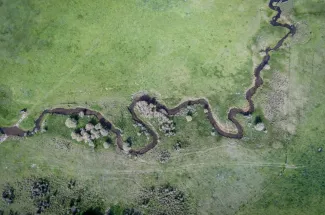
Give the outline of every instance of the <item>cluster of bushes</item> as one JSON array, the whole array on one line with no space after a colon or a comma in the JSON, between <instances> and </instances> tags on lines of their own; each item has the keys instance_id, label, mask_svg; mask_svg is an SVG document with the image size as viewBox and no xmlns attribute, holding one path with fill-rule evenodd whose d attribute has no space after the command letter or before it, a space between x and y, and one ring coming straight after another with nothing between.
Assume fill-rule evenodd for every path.
<instances>
[{"instance_id":1,"label":"cluster of bushes","mask_svg":"<svg viewBox=\"0 0 325 215\"><path fill-rule=\"evenodd\" d=\"M84 126L77 128L79 123L79 121L78 123L79 118L83 118L84 114L83 113L79 113L79 115L70 117L65 121L65 125L69 128L72 128L77 129L72 132L71 133L71 138L77 141L78 142L83 142L87 143L90 147L95 147L95 145L94 141L103 137L107 137L109 134L109 129L104 127L103 127L101 123L96 122L96 120L89 120L87 124ZM108 148L111 142L110 138L106 138L108 139L102 143L104 148Z\"/></svg>"}]
</instances>

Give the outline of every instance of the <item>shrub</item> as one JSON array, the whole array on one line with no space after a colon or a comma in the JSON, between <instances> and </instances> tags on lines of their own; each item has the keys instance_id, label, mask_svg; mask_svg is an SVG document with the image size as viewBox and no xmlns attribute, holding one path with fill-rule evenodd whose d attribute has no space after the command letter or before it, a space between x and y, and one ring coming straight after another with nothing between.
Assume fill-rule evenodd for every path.
<instances>
[{"instance_id":1,"label":"shrub","mask_svg":"<svg viewBox=\"0 0 325 215\"><path fill-rule=\"evenodd\" d=\"M65 125L69 128L76 128L77 126L77 120L70 118L69 118L65 121Z\"/></svg>"}]
</instances>

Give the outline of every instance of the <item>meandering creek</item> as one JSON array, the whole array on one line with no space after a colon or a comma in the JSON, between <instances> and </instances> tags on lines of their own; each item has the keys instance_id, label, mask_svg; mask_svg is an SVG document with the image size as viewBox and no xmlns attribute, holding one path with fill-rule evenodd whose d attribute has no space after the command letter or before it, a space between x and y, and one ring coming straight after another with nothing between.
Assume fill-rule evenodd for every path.
<instances>
[{"instance_id":1,"label":"meandering creek","mask_svg":"<svg viewBox=\"0 0 325 215\"><path fill-rule=\"evenodd\" d=\"M285 28L290 31L278 41L274 47L269 47L264 50L265 54L261 62L254 70L254 79L253 86L246 91L246 99L248 103L248 107L244 108L238 108L234 107L229 110L228 115L228 119L235 125L236 129L235 131L229 131L221 126L213 115L212 109L207 99L203 98L186 101L173 108L169 108L158 102L155 98L148 95L143 95L135 97L129 107L130 112L134 121L141 124L145 127L152 138L151 143L142 148L137 150L133 149L129 149L129 153L134 155L143 154L155 147L158 143L159 137L158 133L154 130L143 120L139 117L135 111L135 107L137 102L143 101L156 106L157 111L160 111L168 116L172 116L177 114L184 108L190 105L200 105L207 110L206 113L207 117L211 124L218 133L223 136L229 138L241 139L243 136L243 127L236 118L237 114L246 115L252 114L255 110L252 98L258 89L263 83L261 76L261 72L268 63L270 59L270 52L278 50L282 46L284 42L290 35L293 36L296 31L296 26L278 22L282 12L280 7L273 4L280 2L282 0L270 0L269 4L269 8L277 12L277 14L271 19L270 24L273 26L277 26ZM54 108L56 109L44 110L37 120L35 122L35 127L30 131L23 130L15 126L11 127L4 127L0 128L0 132L8 136L31 136L41 129L41 124L45 115L48 114L53 114L70 115L82 112L86 115L95 116L102 125L110 129L116 136L116 143L119 149L123 150L123 145L122 132L117 128L99 112L84 108L76 108L72 109L60 108Z\"/></svg>"}]
</instances>

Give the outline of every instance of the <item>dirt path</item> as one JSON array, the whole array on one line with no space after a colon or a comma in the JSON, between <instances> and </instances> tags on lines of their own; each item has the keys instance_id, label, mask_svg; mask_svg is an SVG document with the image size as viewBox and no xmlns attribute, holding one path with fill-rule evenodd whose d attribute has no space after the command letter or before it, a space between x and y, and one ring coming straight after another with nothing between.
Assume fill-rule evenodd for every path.
<instances>
[{"instance_id":1,"label":"dirt path","mask_svg":"<svg viewBox=\"0 0 325 215\"><path fill-rule=\"evenodd\" d=\"M155 104L157 111L160 111L168 116L172 116L177 114L184 108L190 105L200 105L207 110L206 113L208 119L216 131L221 135L225 137L239 139L243 138L243 127L236 118L236 114L247 115L252 114L255 110L252 98L258 89L263 83L261 76L261 72L268 63L270 59L270 52L278 50L282 46L284 41L291 35L292 36L295 34L296 30L295 26L284 23L284 24L278 22L282 12L280 7L274 5L274 3L283 2L287 0L270 0L269 4L269 8L277 12L277 14L271 19L270 24L273 26L279 26L288 29L289 31L284 37L279 40L273 48L269 47L264 50L265 54L261 62L254 70L254 79L253 86L246 91L246 99L248 103L248 107L244 108L238 108L234 107L229 110L228 115L228 119L235 125L236 129L235 131L229 131L223 128L217 121L213 115L212 109L208 100L204 98L189 100L186 101L173 108L169 108L158 102L155 98L148 95L142 95L135 98L133 100L129 107L129 110L132 116L133 120L143 125L152 137L151 143L144 147L138 150L130 149L129 153L134 155L143 154L155 147L158 143L159 138L158 133L154 130L145 122L140 118L134 110L137 102L144 101L150 104ZM114 127L112 123L103 117L101 113L91 110L83 108L66 109L64 108L56 108L49 110L44 110L40 116L35 122L35 126L32 131L24 131L16 126L0 128L0 132L8 136L31 136L40 130L42 121L46 113L47 114L55 114L68 115L77 114L83 111L85 115L93 115L99 120L101 124L111 130L116 136L116 145L123 151L123 141L120 130Z\"/></svg>"}]
</instances>

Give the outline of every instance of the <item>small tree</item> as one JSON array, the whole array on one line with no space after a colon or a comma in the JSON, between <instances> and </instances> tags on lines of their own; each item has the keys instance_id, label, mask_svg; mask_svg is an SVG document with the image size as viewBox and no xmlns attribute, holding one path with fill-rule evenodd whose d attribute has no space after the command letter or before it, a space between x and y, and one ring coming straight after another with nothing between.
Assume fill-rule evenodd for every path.
<instances>
[{"instance_id":1,"label":"small tree","mask_svg":"<svg viewBox=\"0 0 325 215\"><path fill-rule=\"evenodd\" d=\"M76 128L77 126L77 121L76 120L71 118L67 118L66 122L65 120L65 125L69 128Z\"/></svg>"},{"instance_id":2,"label":"small tree","mask_svg":"<svg viewBox=\"0 0 325 215\"><path fill-rule=\"evenodd\" d=\"M102 129L102 125L99 123L98 123L95 125L95 129L98 130Z\"/></svg>"},{"instance_id":3,"label":"small tree","mask_svg":"<svg viewBox=\"0 0 325 215\"><path fill-rule=\"evenodd\" d=\"M91 123L87 123L85 127L86 130L89 131L93 129L94 127L95 126Z\"/></svg>"},{"instance_id":4,"label":"small tree","mask_svg":"<svg viewBox=\"0 0 325 215\"><path fill-rule=\"evenodd\" d=\"M108 136L108 132L109 133L106 129L101 129L100 132L101 135L104 136Z\"/></svg>"},{"instance_id":5,"label":"small tree","mask_svg":"<svg viewBox=\"0 0 325 215\"><path fill-rule=\"evenodd\" d=\"M82 137L85 142L86 142L90 139L90 135L86 132L85 132Z\"/></svg>"},{"instance_id":6,"label":"small tree","mask_svg":"<svg viewBox=\"0 0 325 215\"><path fill-rule=\"evenodd\" d=\"M100 138L100 134L101 133L97 132L93 134L95 137L95 139L99 139Z\"/></svg>"},{"instance_id":7,"label":"small tree","mask_svg":"<svg viewBox=\"0 0 325 215\"><path fill-rule=\"evenodd\" d=\"M77 135L76 132L71 132L71 138L73 139L77 139Z\"/></svg>"},{"instance_id":8,"label":"small tree","mask_svg":"<svg viewBox=\"0 0 325 215\"><path fill-rule=\"evenodd\" d=\"M103 146L106 150L107 149L111 146L110 145L109 143L105 141L103 144Z\"/></svg>"},{"instance_id":9,"label":"small tree","mask_svg":"<svg viewBox=\"0 0 325 215\"><path fill-rule=\"evenodd\" d=\"M84 116L84 112L82 111L77 115L81 118L85 117Z\"/></svg>"},{"instance_id":10,"label":"small tree","mask_svg":"<svg viewBox=\"0 0 325 215\"><path fill-rule=\"evenodd\" d=\"M82 136L78 134L76 138L77 142L82 142L83 141L83 137Z\"/></svg>"},{"instance_id":11,"label":"small tree","mask_svg":"<svg viewBox=\"0 0 325 215\"><path fill-rule=\"evenodd\" d=\"M91 140L89 140L87 141L89 146L93 148L95 148L95 145L93 141Z\"/></svg>"}]
</instances>

